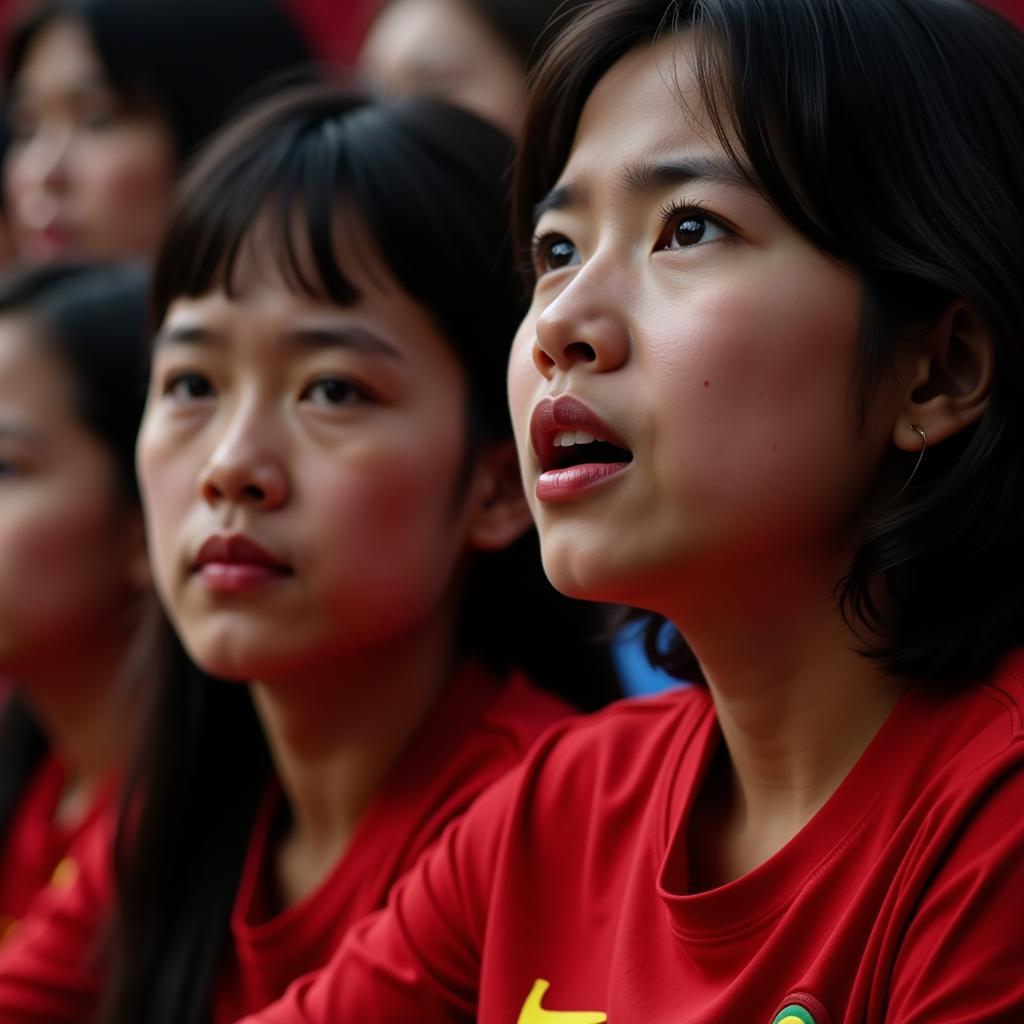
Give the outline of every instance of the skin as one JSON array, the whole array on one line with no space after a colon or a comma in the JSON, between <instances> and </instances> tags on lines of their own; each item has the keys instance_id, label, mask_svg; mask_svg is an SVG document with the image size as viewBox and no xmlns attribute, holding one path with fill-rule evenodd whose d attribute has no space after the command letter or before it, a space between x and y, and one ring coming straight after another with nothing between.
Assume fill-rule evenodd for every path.
<instances>
[{"instance_id":1,"label":"skin","mask_svg":"<svg viewBox=\"0 0 1024 1024\"><path fill-rule=\"evenodd\" d=\"M517 55L464 0L392 0L374 22L360 54L360 68L371 84L390 95L405 96L430 95L459 105L494 123L511 135L517 135L525 106L525 67Z\"/></svg>"},{"instance_id":2,"label":"skin","mask_svg":"<svg viewBox=\"0 0 1024 1024\"><path fill-rule=\"evenodd\" d=\"M131 108L111 85L85 27L73 19L59 19L41 30L30 46L11 90L10 115L12 137L4 168L4 186L11 231L19 256L30 263L70 258L103 259L149 256L161 235L176 167L175 147L168 124L156 111Z\"/></svg>"},{"instance_id":3,"label":"skin","mask_svg":"<svg viewBox=\"0 0 1024 1024\"><path fill-rule=\"evenodd\" d=\"M851 525L870 508L895 448L916 452L921 445L910 424L923 424L935 444L981 415L989 378L987 337L963 308L898 350L895 374L883 379L863 425L858 421L852 386L859 335L861 287L857 274L814 248L759 195L732 178L701 104L691 70L692 40L683 35L629 53L602 78L584 106L571 154L558 182L571 196L542 215L537 226L537 289L510 358L509 391L525 483L540 534L545 567L555 586L574 596L632 604L661 613L680 627L702 664L726 742L705 783L694 857L705 883L714 885L752 869L786 843L828 798L870 741L897 699L905 682L884 677L854 651L857 642L837 612L833 591L852 557ZM617 432L634 454L629 468L569 502L542 502L534 492L541 467L529 439L529 417L540 399L564 393L576 395ZM632 169L681 160L707 160L716 173L636 187ZM950 372L956 351L966 355L961 372Z\"/></svg>"},{"instance_id":4,"label":"skin","mask_svg":"<svg viewBox=\"0 0 1024 1024\"><path fill-rule=\"evenodd\" d=\"M128 713L117 688L138 619L138 601L147 581L140 511L119 495L113 460L108 450L75 415L72 404L72 382L68 371L28 319L8 315L0 317L0 662L0 674L12 677L40 716L44 728L74 778L65 802L69 818L116 762L123 748L110 737L130 734L123 720Z\"/></svg>"},{"instance_id":5,"label":"skin","mask_svg":"<svg viewBox=\"0 0 1024 1024\"><path fill-rule=\"evenodd\" d=\"M197 662L213 673L249 682L295 819L279 856L281 891L290 903L314 887L339 857L363 808L423 717L451 671L462 566L471 548L504 547L529 524L510 443L485 451L463 486L465 379L457 357L425 311L399 288L371 246L340 238L341 265L362 295L353 307L342 308L295 294L273 268L258 263L259 240L249 245L232 299L222 291L173 302L157 340L148 404L137 452L157 587L180 634ZM216 593L193 568L197 550L210 535L242 532L289 565L291 574L243 593Z\"/></svg>"}]
</instances>

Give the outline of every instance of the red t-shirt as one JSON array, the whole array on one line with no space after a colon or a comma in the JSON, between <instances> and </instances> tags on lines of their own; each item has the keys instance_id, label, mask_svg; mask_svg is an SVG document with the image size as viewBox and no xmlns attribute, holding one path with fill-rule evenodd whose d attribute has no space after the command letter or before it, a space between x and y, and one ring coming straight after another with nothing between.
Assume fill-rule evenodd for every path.
<instances>
[{"instance_id":1,"label":"red t-shirt","mask_svg":"<svg viewBox=\"0 0 1024 1024\"><path fill-rule=\"evenodd\" d=\"M521 769L496 785L393 892L388 908L353 928L327 968L293 986L284 1000L249 1019L248 1024L481 1022L485 1024L723 1024L1022 1024L1024 1011L1024 659L1019 654L989 681L945 697L918 687L905 694L839 789L796 837L757 869L720 888L694 892L687 882L688 816L708 762L721 740L710 698L702 688L624 703L548 734Z\"/></svg>"},{"instance_id":2,"label":"red t-shirt","mask_svg":"<svg viewBox=\"0 0 1024 1024\"><path fill-rule=\"evenodd\" d=\"M502 684L479 668L468 667L455 675L366 811L342 859L319 887L305 899L272 917L266 912L273 886L267 847L281 799L276 786L269 791L255 827L231 921L232 936L225 939L224 960L215 984L212 1014L213 1024L227 1024L279 997L293 979L324 964L352 924L368 912L382 906L392 885L483 789L518 762L541 731L571 713L566 704L515 676ZM112 901L109 830L103 841L92 840L82 852L80 876L67 891L37 906L16 939L0 952L0 1021L54 1024L92 1019L106 973L94 953Z\"/></svg>"},{"instance_id":3,"label":"red t-shirt","mask_svg":"<svg viewBox=\"0 0 1024 1024\"><path fill-rule=\"evenodd\" d=\"M70 852L74 843L97 823L113 800L113 786L104 787L84 817L72 826L59 825L54 819L68 777L56 758L49 754L41 761L21 796L0 848L0 945L15 934L36 896L48 887L57 890L68 887L77 873L77 864Z\"/></svg>"}]
</instances>

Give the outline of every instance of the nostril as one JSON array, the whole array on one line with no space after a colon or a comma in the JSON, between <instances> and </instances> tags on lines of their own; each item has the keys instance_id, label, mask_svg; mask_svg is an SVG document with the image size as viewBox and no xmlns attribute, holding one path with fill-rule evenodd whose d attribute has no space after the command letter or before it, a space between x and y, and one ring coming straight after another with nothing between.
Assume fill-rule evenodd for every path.
<instances>
[{"instance_id":1,"label":"nostril","mask_svg":"<svg viewBox=\"0 0 1024 1024\"><path fill-rule=\"evenodd\" d=\"M546 352L538 346L534 347L534 360L536 365L541 372L546 372L552 370L556 364L554 359Z\"/></svg>"},{"instance_id":2,"label":"nostril","mask_svg":"<svg viewBox=\"0 0 1024 1024\"><path fill-rule=\"evenodd\" d=\"M253 501L262 502L265 498L265 492L260 486L253 484L248 484L243 489L242 493L245 498Z\"/></svg>"},{"instance_id":3,"label":"nostril","mask_svg":"<svg viewBox=\"0 0 1024 1024\"><path fill-rule=\"evenodd\" d=\"M583 342L575 342L568 345L565 350L567 358L571 361L594 362L597 357L595 350L590 344Z\"/></svg>"}]
</instances>

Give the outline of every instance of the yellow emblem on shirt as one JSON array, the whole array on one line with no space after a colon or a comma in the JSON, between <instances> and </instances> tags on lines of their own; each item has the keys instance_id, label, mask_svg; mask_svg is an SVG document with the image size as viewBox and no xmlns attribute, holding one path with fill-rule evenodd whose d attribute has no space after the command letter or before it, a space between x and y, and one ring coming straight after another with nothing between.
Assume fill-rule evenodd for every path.
<instances>
[{"instance_id":1,"label":"yellow emblem on shirt","mask_svg":"<svg viewBox=\"0 0 1024 1024\"><path fill-rule=\"evenodd\" d=\"M521 1010L517 1024L606 1024L608 1015L599 1011L563 1011L544 1009L541 1004L543 997L551 985L547 980L537 979Z\"/></svg>"}]
</instances>

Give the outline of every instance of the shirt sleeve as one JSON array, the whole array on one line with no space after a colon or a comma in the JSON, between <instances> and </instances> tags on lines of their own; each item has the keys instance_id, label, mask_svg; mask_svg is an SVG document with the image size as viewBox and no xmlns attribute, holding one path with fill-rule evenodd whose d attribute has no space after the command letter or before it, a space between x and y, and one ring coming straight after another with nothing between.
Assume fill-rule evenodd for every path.
<instances>
[{"instance_id":1,"label":"shirt sleeve","mask_svg":"<svg viewBox=\"0 0 1024 1024\"><path fill-rule=\"evenodd\" d=\"M0 948L0 1019L6 1024L79 1024L95 1017L104 979L99 944L103 937L111 903L112 879L110 866L113 823L104 821L82 836L69 853L78 870L72 882L64 888L52 886L37 895L19 928Z\"/></svg>"},{"instance_id":2,"label":"shirt sleeve","mask_svg":"<svg viewBox=\"0 0 1024 1024\"><path fill-rule=\"evenodd\" d=\"M948 851L937 864L909 924L897 958L891 984L886 1024L1020 1024L1024 1019L1024 770L1019 767L996 781L964 821Z\"/></svg>"},{"instance_id":3,"label":"shirt sleeve","mask_svg":"<svg viewBox=\"0 0 1024 1024\"><path fill-rule=\"evenodd\" d=\"M482 938L487 916L491 871L499 854L503 833L520 772L516 770L502 779L475 803L465 817L451 826L439 842L393 890L386 908L368 917L350 930L326 967L295 982L282 999L247 1019L242 1024L340 1024L373 1021L377 1024L461 1024L475 1021Z\"/></svg>"}]
</instances>

